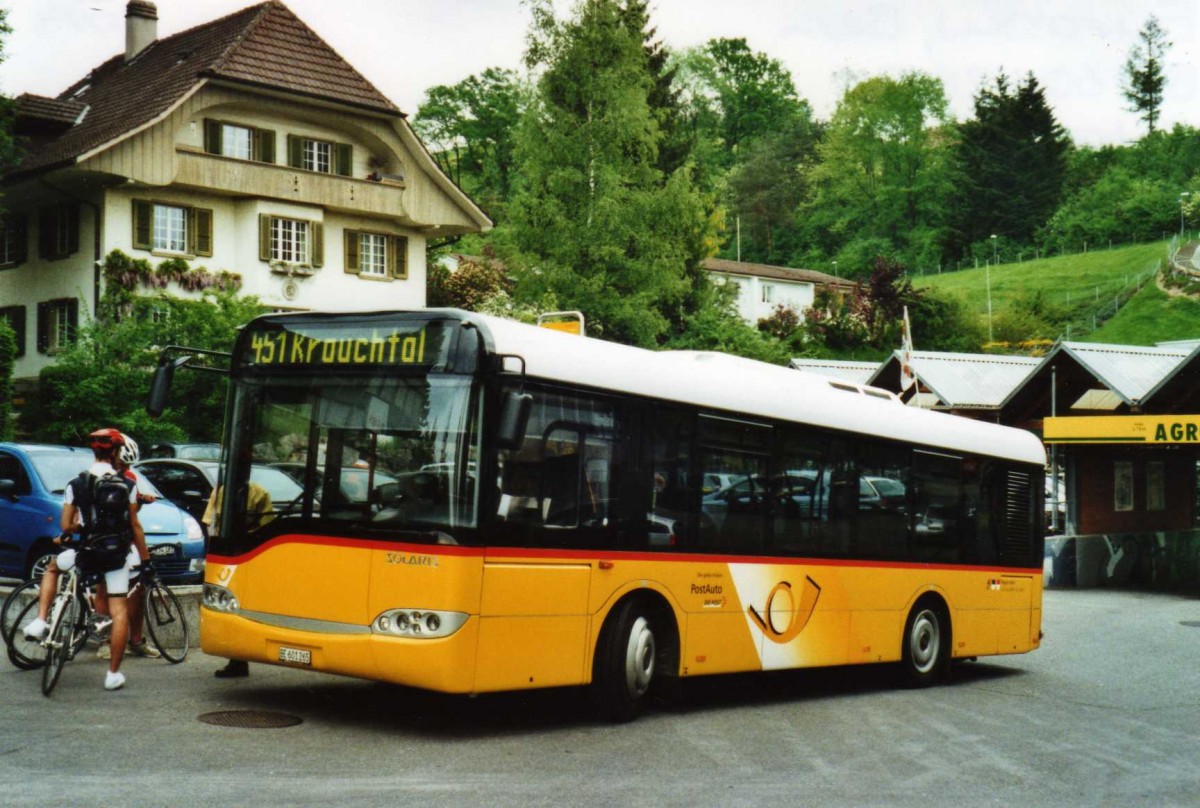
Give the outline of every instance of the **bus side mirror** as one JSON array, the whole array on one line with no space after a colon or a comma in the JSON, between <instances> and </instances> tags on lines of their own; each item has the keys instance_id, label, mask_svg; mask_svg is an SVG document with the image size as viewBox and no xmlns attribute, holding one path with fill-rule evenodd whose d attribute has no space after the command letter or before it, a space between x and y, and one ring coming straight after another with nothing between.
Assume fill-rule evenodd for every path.
<instances>
[{"instance_id":1,"label":"bus side mirror","mask_svg":"<svg viewBox=\"0 0 1200 808\"><path fill-rule=\"evenodd\" d=\"M191 357L183 357L173 360L160 359L153 378L146 408L147 413L152 417L156 418L160 416L167 404L175 370L187 362Z\"/></svg>"},{"instance_id":2,"label":"bus side mirror","mask_svg":"<svg viewBox=\"0 0 1200 808\"><path fill-rule=\"evenodd\" d=\"M504 395L496 442L499 449L514 450L520 448L524 438L532 408L533 398L530 394L508 391Z\"/></svg>"}]
</instances>

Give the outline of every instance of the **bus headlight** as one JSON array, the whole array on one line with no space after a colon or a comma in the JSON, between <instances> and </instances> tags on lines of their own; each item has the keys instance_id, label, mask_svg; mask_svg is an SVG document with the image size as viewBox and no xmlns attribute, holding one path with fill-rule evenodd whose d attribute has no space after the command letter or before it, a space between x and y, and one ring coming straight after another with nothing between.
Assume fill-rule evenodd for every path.
<instances>
[{"instance_id":1,"label":"bus headlight","mask_svg":"<svg viewBox=\"0 0 1200 808\"><path fill-rule=\"evenodd\" d=\"M240 610L239 602L230 590L222 586L205 583L203 587L203 603L204 607L221 612L234 613Z\"/></svg>"},{"instance_id":2,"label":"bus headlight","mask_svg":"<svg viewBox=\"0 0 1200 808\"><path fill-rule=\"evenodd\" d=\"M446 611L418 609L393 609L379 615L372 623L372 633L397 637L429 639L440 638L452 635L468 621L469 615L465 613Z\"/></svg>"}]
</instances>

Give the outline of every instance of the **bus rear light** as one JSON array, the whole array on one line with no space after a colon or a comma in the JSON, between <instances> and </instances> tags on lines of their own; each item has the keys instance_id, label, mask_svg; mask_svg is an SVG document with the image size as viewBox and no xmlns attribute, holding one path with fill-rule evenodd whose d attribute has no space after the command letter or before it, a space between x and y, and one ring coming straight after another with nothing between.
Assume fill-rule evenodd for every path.
<instances>
[{"instance_id":1,"label":"bus rear light","mask_svg":"<svg viewBox=\"0 0 1200 808\"><path fill-rule=\"evenodd\" d=\"M402 609L392 609L378 616L372 623L372 633L396 637L417 638L439 638L448 636L454 633L465 624L469 617L466 613L432 610Z\"/></svg>"}]
</instances>

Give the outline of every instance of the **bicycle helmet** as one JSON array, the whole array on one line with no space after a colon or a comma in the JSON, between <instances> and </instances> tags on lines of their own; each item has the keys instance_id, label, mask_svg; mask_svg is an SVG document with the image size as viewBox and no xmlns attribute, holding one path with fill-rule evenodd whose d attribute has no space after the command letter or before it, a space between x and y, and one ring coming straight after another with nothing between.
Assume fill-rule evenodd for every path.
<instances>
[{"instance_id":1,"label":"bicycle helmet","mask_svg":"<svg viewBox=\"0 0 1200 808\"><path fill-rule=\"evenodd\" d=\"M131 466L140 459L139 447L134 439L127 435L123 435L123 443L120 448L118 454L118 458L127 466Z\"/></svg>"},{"instance_id":2,"label":"bicycle helmet","mask_svg":"<svg viewBox=\"0 0 1200 808\"><path fill-rule=\"evenodd\" d=\"M108 449L121 446L125 443L125 436L118 430L114 428L102 428L91 433L88 437L88 446L93 449Z\"/></svg>"}]
</instances>

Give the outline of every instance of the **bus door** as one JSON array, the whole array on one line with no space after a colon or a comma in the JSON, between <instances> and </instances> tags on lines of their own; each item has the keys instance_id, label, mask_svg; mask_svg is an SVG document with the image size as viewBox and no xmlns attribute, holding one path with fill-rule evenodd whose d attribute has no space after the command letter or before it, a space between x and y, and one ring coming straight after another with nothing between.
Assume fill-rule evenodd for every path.
<instances>
[{"instance_id":1,"label":"bus door","mask_svg":"<svg viewBox=\"0 0 1200 808\"><path fill-rule=\"evenodd\" d=\"M700 497L700 515L690 550L722 560L716 563L695 565L696 580L690 583L684 603L690 617L683 659L692 673L715 673L762 668L765 638L773 623L756 619L776 582L774 566L739 558L766 555L772 507L768 461L773 432L769 425L706 414L697 420L696 479L715 477L729 481L724 486ZM790 611L780 624L790 622L792 606L780 598L777 605Z\"/></svg>"},{"instance_id":2,"label":"bus door","mask_svg":"<svg viewBox=\"0 0 1200 808\"><path fill-rule=\"evenodd\" d=\"M533 390L534 404L523 444L517 449L499 453L499 493L493 535L485 558L481 604L477 690L487 690L574 684L585 682L591 621L591 588L597 550L616 545L621 525L612 510L615 449L613 406L606 400L550 390Z\"/></svg>"}]
</instances>

